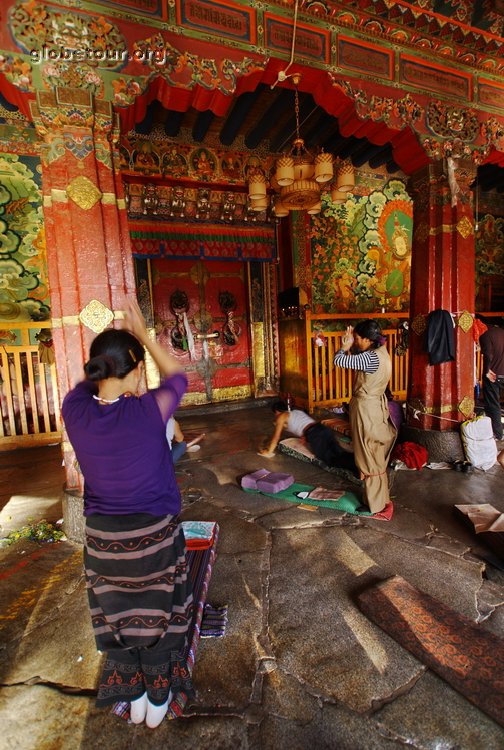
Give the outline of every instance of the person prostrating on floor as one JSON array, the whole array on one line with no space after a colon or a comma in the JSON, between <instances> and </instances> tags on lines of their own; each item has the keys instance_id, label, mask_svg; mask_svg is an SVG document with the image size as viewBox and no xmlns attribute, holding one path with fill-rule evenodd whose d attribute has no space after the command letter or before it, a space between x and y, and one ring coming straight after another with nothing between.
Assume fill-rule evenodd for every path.
<instances>
[{"instance_id":1,"label":"person prostrating on floor","mask_svg":"<svg viewBox=\"0 0 504 750\"><path fill-rule=\"evenodd\" d=\"M299 438L303 438L314 455L328 467L347 469L358 476L358 472L353 453L341 447L334 432L331 428L316 421L305 412L299 409L293 409L289 410L287 402L279 400L272 403L271 408L275 416L274 423L275 427L274 432L266 447L259 451L260 455L270 458L274 456L276 448L281 438L282 432L286 431Z\"/></svg>"},{"instance_id":2,"label":"person prostrating on floor","mask_svg":"<svg viewBox=\"0 0 504 750\"><path fill-rule=\"evenodd\" d=\"M91 344L89 361L85 365L86 378L66 395L62 408L64 423L84 477L84 514L86 518L84 561L89 603L97 648L106 655L97 695L97 706L130 701L130 714L133 724L144 722L151 728L157 727L165 717L171 697L180 691L192 696L192 685L186 661L187 634L193 611L193 598L187 567L184 535L178 520L181 502L166 434L166 424L178 406L187 388L187 378L176 359L149 337L138 304L134 301L127 303L124 329L108 329L99 334ZM160 387L136 396L144 374L144 347L149 351L163 378Z\"/></svg>"}]
</instances>

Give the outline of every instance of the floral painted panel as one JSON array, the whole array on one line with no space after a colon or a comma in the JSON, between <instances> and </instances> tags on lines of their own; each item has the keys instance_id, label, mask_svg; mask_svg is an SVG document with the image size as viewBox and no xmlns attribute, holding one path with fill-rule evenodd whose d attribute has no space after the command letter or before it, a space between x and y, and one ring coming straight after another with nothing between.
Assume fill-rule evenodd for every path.
<instances>
[{"instance_id":1,"label":"floral painted panel","mask_svg":"<svg viewBox=\"0 0 504 750\"><path fill-rule=\"evenodd\" d=\"M359 312L398 311L408 311L409 303L413 205L403 180L395 178L379 185L361 183L343 204L333 204L328 193L324 196L321 214L312 219L311 238L312 264L312 304L314 312L327 313Z\"/></svg>"},{"instance_id":2,"label":"floral painted panel","mask_svg":"<svg viewBox=\"0 0 504 750\"><path fill-rule=\"evenodd\" d=\"M49 297L41 188L40 161L38 157L7 154L0 154L0 321L4 323L18 321L36 321L47 320L50 316Z\"/></svg>"},{"instance_id":3,"label":"floral painted panel","mask_svg":"<svg viewBox=\"0 0 504 750\"><path fill-rule=\"evenodd\" d=\"M493 275L499 275L504 276L504 218L492 215L488 213L479 219L479 225L476 237L476 277L478 282L480 276Z\"/></svg>"}]
</instances>

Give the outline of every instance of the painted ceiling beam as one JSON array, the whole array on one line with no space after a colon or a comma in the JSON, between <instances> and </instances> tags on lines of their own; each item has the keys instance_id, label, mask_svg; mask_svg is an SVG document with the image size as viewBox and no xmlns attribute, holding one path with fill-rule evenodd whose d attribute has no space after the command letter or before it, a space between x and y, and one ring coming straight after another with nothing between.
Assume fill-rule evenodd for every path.
<instances>
[{"instance_id":1,"label":"painted ceiling beam","mask_svg":"<svg viewBox=\"0 0 504 750\"><path fill-rule=\"evenodd\" d=\"M294 108L292 108L292 115L284 126L277 134L275 138L270 142L272 152L279 152L289 148L296 135L296 124ZM299 112L300 132L302 138L303 130L303 126L318 108L310 94L309 96L300 97Z\"/></svg>"},{"instance_id":2,"label":"painted ceiling beam","mask_svg":"<svg viewBox=\"0 0 504 750\"><path fill-rule=\"evenodd\" d=\"M376 168L386 163L392 159L392 150L389 144L384 145L380 151L373 156L369 158L368 162L371 168Z\"/></svg>"},{"instance_id":3,"label":"painted ceiling beam","mask_svg":"<svg viewBox=\"0 0 504 750\"><path fill-rule=\"evenodd\" d=\"M175 137L179 134L186 112L183 112L171 110L167 110L166 114L166 118L164 122L164 130L167 136L171 137Z\"/></svg>"},{"instance_id":4,"label":"painted ceiling beam","mask_svg":"<svg viewBox=\"0 0 504 750\"><path fill-rule=\"evenodd\" d=\"M332 153L342 159L345 159L351 156L356 146L359 147L362 145L367 143L366 139L361 139L354 136L351 136L346 139L342 147L337 149L334 149Z\"/></svg>"},{"instance_id":5,"label":"painted ceiling beam","mask_svg":"<svg viewBox=\"0 0 504 750\"><path fill-rule=\"evenodd\" d=\"M326 144L330 139L340 135L339 131L337 118L326 114L322 109L320 109L319 118L317 122L313 126L306 134L305 139L306 146L309 148L322 147L327 151Z\"/></svg>"},{"instance_id":6,"label":"painted ceiling beam","mask_svg":"<svg viewBox=\"0 0 504 750\"><path fill-rule=\"evenodd\" d=\"M255 149L263 139L267 137L269 131L273 123L284 114L286 109L293 107L294 96L292 91L287 89L281 89L278 94L276 99L264 114L256 125L245 137L245 146L250 149Z\"/></svg>"},{"instance_id":7,"label":"painted ceiling beam","mask_svg":"<svg viewBox=\"0 0 504 750\"><path fill-rule=\"evenodd\" d=\"M248 115L249 115L264 89L265 85L259 85L254 91L245 93L239 96L234 105L220 132L219 139L222 144L228 146L232 145Z\"/></svg>"},{"instance_id":8,"label":"painted ceiling beam","mask_svg":"<svg viewBox=\"0 0 504 750\"><path fill-rule=\"evenodd\" d=\"M215 114L210 110L206 110L199 114L195 123L192 130L192 136L194 141L199 143L203 141L209 129L211 124L215 117Z\"/></svg>"},{"instance_id":9,"label":"painted ceiling beam","mask_svg":"<svg viewBox=\"0 0 504 750\"><path fill-rule=\"evenodd\" d=\"M361 146L356 148L351 155L352 162L355 167L359 167L369 162L370 158L376 156L383 151L383 146L379 145L375 145L367 141Z\"/></svg>"},{"instance_id":10,"label":"painted ceiling beam","mask_svg":"<svg viewBox=\"0 0 504 750\"><path fill-rule=\"evenodd\" d=\"M157 105L157 101L152 101L147 107L145 115L142 121L135 124L135 132L144 135L148 135L151 133L154 123L154 111Z\"/></svg>"}]
</instances>

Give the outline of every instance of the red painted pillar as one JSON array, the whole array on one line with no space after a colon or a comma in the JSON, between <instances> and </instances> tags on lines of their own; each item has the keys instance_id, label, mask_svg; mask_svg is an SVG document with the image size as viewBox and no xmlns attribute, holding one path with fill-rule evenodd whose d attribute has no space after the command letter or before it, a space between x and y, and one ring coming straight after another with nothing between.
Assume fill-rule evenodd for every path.
<instances>
[{"instance_id":1,"label":"red painted pillar","mask_svg":"<svg viewBox=\"0 0 504 750\"><path fill-rule=\"evenodd\" d=\"M475 167L470 161L454 160L443 160L421 169L410 178L409 191L414 200L414 231L412 255L410 319L410 381L408 385L408 404L407 425L421 429L441 431L458 429L458 423L472 415L474 409L475 355L472 328L475 300L475 243L471 185L475 176ZM430 365L425 343L428 313L440 309L453 313L456 361Z\"/></svg>"},{"instance_id":2,"label":"red painted pillar","mask_svg":"<svg viewBox=\"0 0 504 750\"><path fill-rule=\"evenodd\" d=\"M135 284L124 197L113 144L114 133L112 108L109 102L94 99L92 95L82 89L58 89L38 93L37 102L32 104L32 114L37 130L44 142L42 154L43 199L53 334L60 400L83 376L83 365L88 355L89 345L96 334L113 323L123 309L125 297L134 294ZM81 489L81 477L75 466L75 458L70 443L64 438L63 446L68 490Z\"/></svg>"}]
</instances>

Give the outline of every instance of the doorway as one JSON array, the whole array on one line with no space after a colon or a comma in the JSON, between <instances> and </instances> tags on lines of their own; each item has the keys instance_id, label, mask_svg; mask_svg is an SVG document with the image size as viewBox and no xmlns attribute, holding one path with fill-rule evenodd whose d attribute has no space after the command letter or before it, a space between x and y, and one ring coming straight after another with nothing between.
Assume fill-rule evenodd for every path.
<instances>
[{"instance_id":1,"label":"doorway","mask_svg":"<svg viewBox=\"0 0 504 750\"><path fill-rule=\"evenodd\" d=\"M159 342L183 363L189 382L183 405L210 403L247 398L252 395L254 382L251 353L247 267L245 262L204 260L185 260L151 259L152 298L155 329Z\"/></svg>"}]
</instances>

